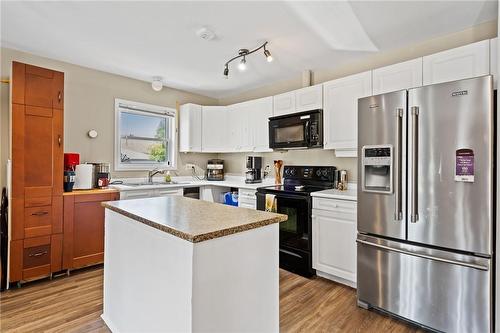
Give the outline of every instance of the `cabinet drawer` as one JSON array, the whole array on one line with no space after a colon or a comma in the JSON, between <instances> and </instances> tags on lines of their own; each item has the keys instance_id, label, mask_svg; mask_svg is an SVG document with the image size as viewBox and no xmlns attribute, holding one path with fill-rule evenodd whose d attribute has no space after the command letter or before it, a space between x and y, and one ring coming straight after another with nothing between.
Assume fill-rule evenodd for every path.
<instances>
[{"instance_id":1,"label":"cabinet drawer","mask_svg":"<svg viewBox=\"0 0 500 333\"><path fill-rule=\"evenodd\" d=\"M129 199L148 198L153 196L153 191L145 190L143 191L126 191L120 192L120 200Z\"/></svg>"},{"instance_id":2,"label":"cabinet drawer","mask_svg":"<svg viewBox=\"0 0 500 333\"><path fill-rule=\"evenodd\" d=\"M343 213L347 213L356 214L357 203L353 201L342 200L334 199L321 198L313 197L313 208L316 209L336 211Z\"/></svg>"},{"instance_id":3,"label":"cabinet drawer","mask_svg":"<svg viewBox=\"0 0 500 333\"><path fill-rule=\"evenodd\" d=\"M183 194L183 190L184 189L180 188L171 189L173 188L168 188L166 189L158 189L154 191L153 196L168 196L173 195L182 196Z\"/></svg>"},{"instance_id":4,"label":"cabinet drawer","mask_svg":"<svg viewBox=\"0 0 500 333\"><path fill-rule=\"evenodd\" d=\"M42 206L36 207L25 208L25 220L24 218L25 236L26 238L50 235L52 231L52 206Z\"/></svg>"},{"instance_id":5,"label":"cabinet drawer","mask_svg":"<svg viewBox=\"0 0 500 333\"><path fill-rule=\"evenodd\" d=\"M242 189L240 188L238 192L239 198L246 198L254 200L256 199L256 190L252 189Z\"/></svg>"},{"instance_id":6,"label":"cabinet drawer","mask_svg":"<svg viewBox=\"0 0 500 333\"><path fill-rule=\"evenodd\" d=\"M42 237L28 238L23 241L22 262L20 266L22 273L22 279L27 280L49 275L51 272L51 257L53 253L51 246L51 236L44 236Z\"/></svg>"},{"instance_id":7,"label":"cabinet drawer","mask_svg":"<svg viewBox=\"0 0 500 333\"><path fill-rule=\"evenodd\" d=\"M50 263L50 244L41 245L27 248L24 249L23 256L23 268L26 269L33 268L38 266L49 265Z\"/></svg>"},{"instance_id":8,"label":"cabinet drawer","mask_svg":"<svg viewBox=\"0 0 500 333\"><path fill-rule=\"evenodd\" d=\"M52 197L50 196L47 196L43 197L27 197L25 200L25 207L37 207L42 206L51 205L52 201Z\"/></svg>"}]
</instances>

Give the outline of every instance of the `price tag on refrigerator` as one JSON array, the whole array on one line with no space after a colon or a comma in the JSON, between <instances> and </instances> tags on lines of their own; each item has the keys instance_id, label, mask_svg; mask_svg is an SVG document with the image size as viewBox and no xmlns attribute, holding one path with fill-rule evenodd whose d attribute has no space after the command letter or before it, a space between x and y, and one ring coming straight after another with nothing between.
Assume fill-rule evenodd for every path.
<instances>
[{"instance_id":1,"label":"price tag on refrigerator","mask_svg":"<svg viewBox=\"0 0 500 333\"><path fill-rule=\"evenodd\" d=\"M474 153L472 149L460 149L456 151L456 154L455 181L464 182L474 182Z\"/></svg>"}]
</instances>

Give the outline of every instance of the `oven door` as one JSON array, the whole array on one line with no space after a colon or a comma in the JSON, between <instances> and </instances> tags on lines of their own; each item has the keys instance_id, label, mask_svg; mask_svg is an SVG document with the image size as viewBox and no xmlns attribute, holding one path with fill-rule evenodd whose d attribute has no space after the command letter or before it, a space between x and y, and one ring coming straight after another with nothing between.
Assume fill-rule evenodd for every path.
<instances>
[{"instance_id":1,"label":"oven door","mask_svg":"<svg viewBox=\"0 0 500 333\"><path fill-rule=\"evenodd\" d=\"M309 126L310 128L311 115L299 115L287 116L276 118L271 118L269 122L269 142L270 148L277 149L300 148L305 148L309 147L310 143Z\"/></svg>"},{"instance_id":2,"label":"oven door","mask_svg":"<svg viewBox=\"0 0 500 333\"><path fill-rule=\"evenodd\" d=\"M288 216L288 220L279 224L280 236L280 247L285 247L291 249L295 249L305 251L310 251L310 223L310 196L299 196L280 194L276 194L277 206L277 212ZM257 193L257 209L261 210L265 210L265 193Z\"/></svg>"},{"instance_id":3,"label":"oven door","mask_svg":"<svg viewBox=\"0 0 500 333\"><path fill-rule=\"evenodd\" d=\"M310 216L311 208L311 201L309 196L298 196L273 193L276 194L277 206L277 212L288 215L288 221L280 223L279 230L280 228L279 253L280 267L289 271L308 277L314 275L314 270L312 269L311 238L310 229L311 231L311 220ZM257 209L261 210L265 210L265 193L257 193Z\"/></svg>"}]
</instances>

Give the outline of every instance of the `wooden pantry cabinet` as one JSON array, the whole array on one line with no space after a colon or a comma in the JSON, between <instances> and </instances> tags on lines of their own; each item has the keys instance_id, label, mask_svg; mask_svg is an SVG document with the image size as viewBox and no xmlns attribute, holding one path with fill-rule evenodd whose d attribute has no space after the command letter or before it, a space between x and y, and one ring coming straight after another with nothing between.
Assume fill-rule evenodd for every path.
<instances>
[{"instance_id":1,"label":"wooden pantry cabinet","mask_svg":"<svg viewBox=\"0 0 500 333\"><path fill-rule=\"evenodd\" d=\"M9 282L16 282L46 276L61 269L61 250L63 226L62 221L63 195L63 141L64 73L17 62L12 62L11 89L12 148L11 152L12 166L12 195L11 199L12 211L10 265Z\"/></svg>"},{"instance_id":2,"label":"wooden pantry cabinet","mask_svg":"<svg viewBox=\"0 0 500 333\"><path fill-rule=\"evenodd\" d=\"M105 210L101 202L119 200L121 194L116 190L111 189L105 190L74 191L64 194L64 223L63 252L62 269L75 269L91 265L102 263L104 259L104 226Z\"/></svg>"}]
</instances>

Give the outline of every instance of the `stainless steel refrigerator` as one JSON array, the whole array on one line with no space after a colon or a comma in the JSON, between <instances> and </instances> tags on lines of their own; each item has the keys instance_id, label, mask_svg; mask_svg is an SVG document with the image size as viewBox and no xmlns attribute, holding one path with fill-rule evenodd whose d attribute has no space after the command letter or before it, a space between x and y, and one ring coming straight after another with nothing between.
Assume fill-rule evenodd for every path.
<instances>
[{"instance_id":1,"label":"stainless steel refrigerator","mask_svg":"<svg viewBox=\"0 0 500 333\"><path fill-rule=\"evenodd\" d=\"M494 117L492 76L476 78L427 86L359 99L358 105L358 169L360 177L358 188L357 288L359 306L378 308L437 331L452 332L492 332L493 322L494 166Z\"/></svg>"}]
</instances>

